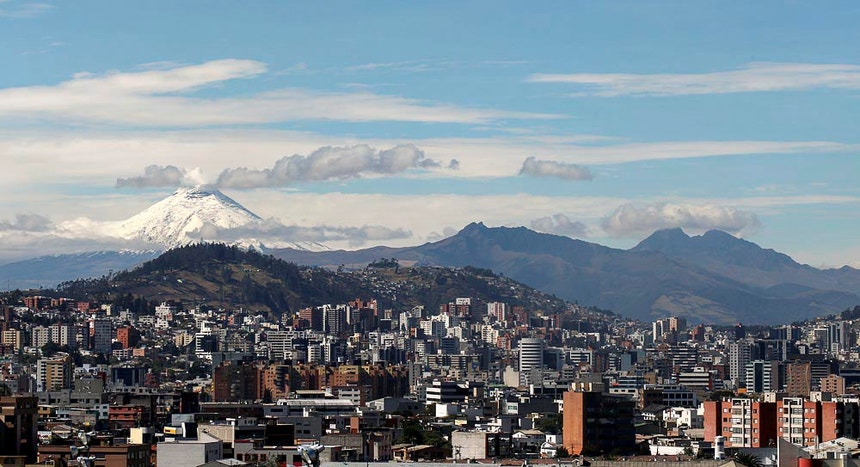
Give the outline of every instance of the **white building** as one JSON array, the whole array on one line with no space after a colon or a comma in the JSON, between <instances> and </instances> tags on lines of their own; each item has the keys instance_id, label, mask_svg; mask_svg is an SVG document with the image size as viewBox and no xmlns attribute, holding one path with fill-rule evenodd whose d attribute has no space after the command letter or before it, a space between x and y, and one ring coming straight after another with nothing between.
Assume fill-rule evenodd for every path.
<instances>
[{"instance_id":1,"label":"white building","mask_svg":"<svg viewBox=\"0 0 860 467\"><path fill-rule=\"evenodd\" d=\"M175 439L162 441L157 444L157 453L159 464L168 465L172 467L197 467L206 463L218 460L223 457L222 447L223 443L222 440L204 433L200 433L197 439Z\"/></svg>"},{"instance_id":2,"label":"white building","mask_svg":"<svg viewBox=\"0 0 860 467\"><path fill-rule=\"evenodd\" d=\"M525 386L531 385L530 376L535 368L539 370L544 367L544 355L545 340L537 338L522 338L519 343L519 365L520 385Z\"/></svg>"}]
</instances>

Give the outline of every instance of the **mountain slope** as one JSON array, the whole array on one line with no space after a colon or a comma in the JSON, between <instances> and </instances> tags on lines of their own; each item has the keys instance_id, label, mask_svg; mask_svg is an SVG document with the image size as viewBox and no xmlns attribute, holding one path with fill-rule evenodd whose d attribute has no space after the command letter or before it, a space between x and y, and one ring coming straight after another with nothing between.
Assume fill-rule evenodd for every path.
<instances>
[{"instance_id":1,"label":"mountain slope","mask_svg":"<svg viewBox=\"0 0 860 467\"><path fill-rule=\"evenodd\" d=\"M781 282L750 281L748 277L762 268L788 263L785 255L775 257L766 252L764 260L743 259L743 255L759 247L726 234L711 234L706 242L711 254L700 253L712 261L699 264L685 259L687 255L695 257L702 245L685 243L673 254L664 253L661 249L672 250L678 239L690 238L681 232L664 232L634 249L621 250L559 236L538 233L525 228L488 228L482 224L470 224L453 237L416 247L399 249L377 249L372 251L304 253L287 250L273 252L277 257L313 265L359 264L376 254L418 263L451 266L471 265L492 269L531 286L569 300L614 311L626 316L647 320L672 315L687 316L691 321L728 324L739 321L747 323L780 323L839 311L860 302L860 297L851 292L811 286L803 288L777 287ZM825 283L828 272L810 268L812 279ZM731 253L734 263L716 261L720 251ZM736 269L748 272L738 275L731 273Z\"/></svg>"},{"instance_id":2,"label":"mountain slope","mask_svg":"<svg viewBox=\"0 0 860 467\"><path fill-rule=\"evenodd\" d=\"M713 230L699 236L689 236L679 229L656 231L630 251L657 251L678 262L697 267L759 287L768 288L781 285L795 284L817 289L834 290L850 293L860 290L860 272L851 268L820 270L808 265L796 263L790 256L768 249L764 249L754 243L735 237L725 232Z\"/></svg>"},{"instance_id":3,"label":"mountain slope","mask_svg":"<svg viewBox=\"0 0 860 467\"><path fill-rule=\"evenodd\" d=\"M347 302L358 298L376 298L381 307L391 307L400 310L422 305L433 309L458 297L470 297L485 301L503 301L511 305L524 305L530 310L563 312L571 307L566 302L513 281L482 270L420 267L374 267L358 271L336 272L318 268L303 267L255 252L221 244L195 244L171 250L131 271L120 273L109 279L71 281L61 285L58 292L74 298L103 298L118 291L144 297L149 300L172 300L216 306L242 306L252 310L265 309L277 315L296 311L303 307Z\"/></svg>"},{"instance_id":4,"label":"mountain slope","mask_svg":"<svg viewBox=\"0 0 860 467\"><path fill-rule=\"evenodd\" d=\"M201 185L194 187L181 187L171 195L121 223L116 231L117 235L127 240L140 241L166 249L198 242L224 242L250 248L264 249L268 247L291 248L302 250L324 250L328 249L325 245L314 242L294 242L289 239L276 238L266 232L263 219L214 187Z\"/></svg>"},{"instance_id":5,"label":"mountain slope","mask_svg":"<svg viewBox=\"0 0 860 467\"><path fill-rule=\"evenodd\" d=\"M190 188L186 187L179 189L171 195L121 223L118 230L120 236L127 239L137 239L169 248L203 240L206 228L236 228L259 223L262 219L216 189L203 186Z\"/></svg>"}]
</instances>

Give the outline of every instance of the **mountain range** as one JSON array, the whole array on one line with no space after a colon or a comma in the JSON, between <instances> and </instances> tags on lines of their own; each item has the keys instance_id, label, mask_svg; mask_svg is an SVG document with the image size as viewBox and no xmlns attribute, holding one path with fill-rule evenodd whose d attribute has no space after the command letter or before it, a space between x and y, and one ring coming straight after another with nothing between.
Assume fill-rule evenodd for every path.
<instances>
[{"instance_id":1,"label":"mountain range","mask_svg":"<svg viewBox=\"0 0 860 467\"><path fill-rule=\"evenodd\" d=\"M785 323L835 313L860 303L860 271L849 267L821 270L795 262L788 256L720 231L710 231L700 236L689 236L680 229L658 231L629 250L616 249L571 238L535 232L526 228L489 228L480 223L473 223L448 239L409 248L373 248L356 251L307 252L287 249L269 251L274 256L300 264L322 266L355 266L383 257L421 265L460 266L471 265L492 270L569 301L610 310L627 317L648 321L669 316L685 316L689 322L767 324Z\"/></svg>"},{"instance_id":2,"label":"mountain range","mask_svg":"<svg viewBox=\"0 0 860 467\"><path fill-rule=\"evenodd\" d=\"M277 226L267 229L263 220L213 187L180 188L172 195L114 227L116 236L153 247L139 250L111 251L47 256L0 266L0 288L36 288L74 279L97 277L131 268L168 250L201 241L218 242L254 249L300 265L330 267L361 268L381 258L396 258L401 264L453 267L473 266L488 269L568 301L609 310L628 317L648 321L668 316L686 316L690 322L768 324L785 323L839 312L860 303L860 271L852 268L820 269L798 263L786 255L718 230L691 237L680 229L659 230L628 251L570 238L536 232L523 227L490 227L474 222L449 238L419 246L402 248L376 247L355 251L331 250L321 243L291 242ZM259 238L259 234L268 232L273 238Z\"/></svg>"}]
</instances>

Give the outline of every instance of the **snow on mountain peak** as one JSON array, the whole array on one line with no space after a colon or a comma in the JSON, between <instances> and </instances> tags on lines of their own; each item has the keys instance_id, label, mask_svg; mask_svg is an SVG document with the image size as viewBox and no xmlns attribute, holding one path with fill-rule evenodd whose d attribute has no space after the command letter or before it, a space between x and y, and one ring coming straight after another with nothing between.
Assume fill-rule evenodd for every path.
<instances>
[{"instance_id":1,"label":"snow on mountain peak","mask_svg":"<svg viewBox=\"0 0 860 467\"><path fill-rule=\"evenodd\" d=\"M225 241L245 247L263 248L264 242L253 237L253 232L259 230L264 220L213 186L199 185L194 187L184 187L177 190L171 195L121 223L118 228L118 235L129 240L140 240L148 243L170 248L201 241ZM310 249L314 250L327 249L324 245L312 242L303 242L295 243L276 240L277 246L285 245L299 249ZM220 233L236 229L243 230L242 240L232 242L219 237Z\"/></svg>"}]
</instances>

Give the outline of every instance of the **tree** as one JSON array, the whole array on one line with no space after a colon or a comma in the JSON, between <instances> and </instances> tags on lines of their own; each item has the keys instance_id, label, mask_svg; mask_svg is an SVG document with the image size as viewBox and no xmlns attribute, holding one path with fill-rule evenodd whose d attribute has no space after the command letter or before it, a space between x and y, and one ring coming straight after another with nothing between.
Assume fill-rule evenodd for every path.
<instances>
[{"instance_id":1,"label":"tree","mask_svg":"<svg viewBox=\"0 0 860 467\"><path fill-rule=\"evenodd\" d=\"M57 353L60 349L60 345L52 341L47 343L41 347L41 352L42 356L46 357L50 357Z\"/></svg>"},{"instance_id":2,"label":"tree","mask_svg":"<svg viewBox=\"0 0 860 467\"><path fill-rule=\"evenodd\" d=\"M566 458L570 457L570 454L567 448L563 446L560 446L556 448L556 452L555 457L558 458Z\"/></svg>"},{"instance_id":3,"label":"tree","mask_svg":"<svg viewBox=\"0 0 860 467\"><path fill-rule=\"evenodd\" d=\"M738 452L734 457L734 461L742 465L749 467L763 467L763 464L761 460L758 456L748 453L742 452Z\"/></svg>"},{"instance_id":4,"label":"tree","mask_svg":"<svg viewBox=\"0 0 860 467\"><path fill-rule=\"evenodd\" d=\"M402 432L396 443L420 444L423 442L424 436L424 431L418 420L415 419L403 420Z\"/></svg>"},{"instance_id":5,"label":"tree","mask_svg":"<svg viewBox=\"0 0 860 467\"><path fill-rule=\"evenodd\" d=\"M535 419L534 424L536 429L549 434L560 434L562 431L562 420L560 414L546 414L545 416Z\"/></svg>"}]
</instances>

